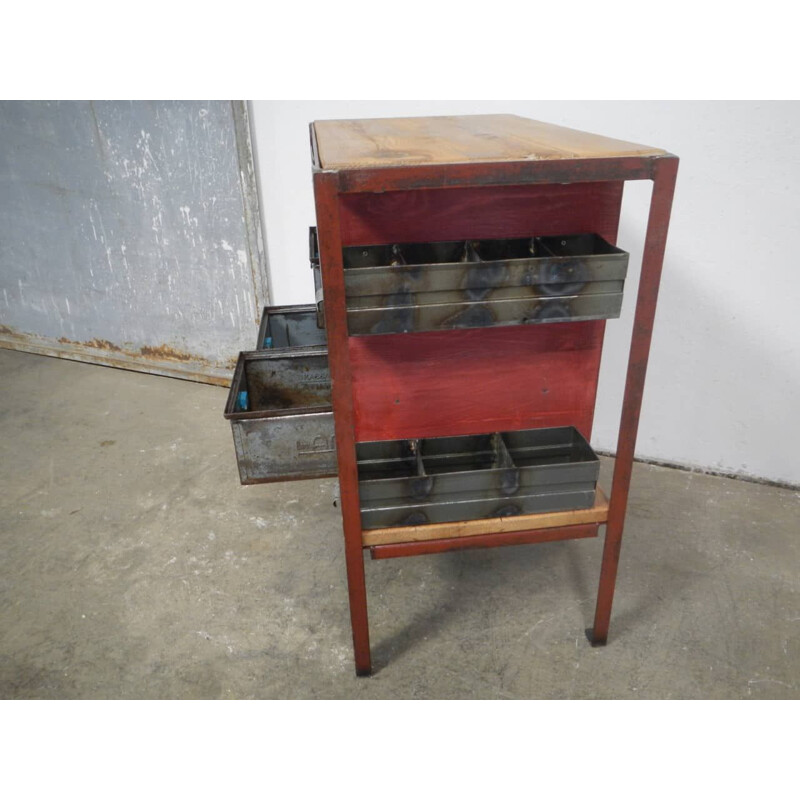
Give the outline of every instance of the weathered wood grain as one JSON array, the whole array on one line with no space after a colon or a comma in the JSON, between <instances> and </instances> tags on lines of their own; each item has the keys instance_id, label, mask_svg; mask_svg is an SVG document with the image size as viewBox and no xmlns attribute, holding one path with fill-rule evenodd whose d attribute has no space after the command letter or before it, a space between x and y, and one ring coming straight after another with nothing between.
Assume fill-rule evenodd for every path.
<instances>
[{"instance_id":1,"label":"weathered wood grain","mask_svg":"<svg viewBox=\"0 0 800 800\"><path fill-rule=\"evenodd\" d=\"M314 127L322 167L327 170L421 165L536 160L552 160L660 155L665 151L644 145L627 142L512 115L487 115L316 121Z\"/></svg>"}]
</instances>

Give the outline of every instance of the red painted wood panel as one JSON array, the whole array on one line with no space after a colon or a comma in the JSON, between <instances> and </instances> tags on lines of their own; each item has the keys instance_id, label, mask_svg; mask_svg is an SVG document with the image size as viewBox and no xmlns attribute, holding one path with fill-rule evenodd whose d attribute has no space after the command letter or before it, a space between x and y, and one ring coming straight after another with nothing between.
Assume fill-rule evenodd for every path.
<instances>
[{"instance_id":1,"label":"red painted wood panel","mask_svg":"<svg viewBox=\"0 0 800 800\"><path fill-rule=\"evenodd\" d=\"M555 323L481 329L358 337L349 337L349 348L353 385L356 440L363 441L470 434L529 428L574 425L589 439L591 433L597 380L605 321L570 323Z\"/></svg>"},{"instance_id":2,"label":"red painted wood panel","mask_svg":"<svg viewBox=\"0 0 800 800\"><path fill-rule=\"evenodd\" d=\"M616 239L623 186L622 182L437 189L339 195L342 245L358 245L432 241L466 238L490 238L596 232L614 244Z\"/></svg>"}]
</instances>

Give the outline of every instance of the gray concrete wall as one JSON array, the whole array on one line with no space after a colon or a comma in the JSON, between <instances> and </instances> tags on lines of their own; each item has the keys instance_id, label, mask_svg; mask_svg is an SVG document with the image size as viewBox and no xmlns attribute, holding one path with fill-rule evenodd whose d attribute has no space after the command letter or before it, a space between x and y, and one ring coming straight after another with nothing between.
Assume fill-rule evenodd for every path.
<instances>
[{"instance_id":1,"label":"gray concrete wall","mask_svg":"<svg viewBox=\"0 0 800 800\"><path fill-rule=\"evenodd\" d=\"M245 103L225 101L87 102L0 102L0 345L169 374L221 381L229 375L238 351L253 347L261 307L267 300L266 266L260 241L257 198Z\"/></svg>"}]
</instances>

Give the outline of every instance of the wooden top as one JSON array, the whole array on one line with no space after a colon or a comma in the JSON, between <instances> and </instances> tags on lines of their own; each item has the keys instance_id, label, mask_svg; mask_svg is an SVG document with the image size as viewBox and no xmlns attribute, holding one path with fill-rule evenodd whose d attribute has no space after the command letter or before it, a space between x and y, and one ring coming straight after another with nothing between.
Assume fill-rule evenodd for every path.
<instances>
[{"instance_id":1,"label":"wooden top","mask_svg":"<svg viewBox=\"0 0 800 800\"><path fill-rule=\"evenodd\" d=\"M321 167L327 170L340 170L404 166L537 160L558 160L665 155L664 150L610 138L512 115L488 115L315 121L314 126Z\"/></svg>"}]
</instances>

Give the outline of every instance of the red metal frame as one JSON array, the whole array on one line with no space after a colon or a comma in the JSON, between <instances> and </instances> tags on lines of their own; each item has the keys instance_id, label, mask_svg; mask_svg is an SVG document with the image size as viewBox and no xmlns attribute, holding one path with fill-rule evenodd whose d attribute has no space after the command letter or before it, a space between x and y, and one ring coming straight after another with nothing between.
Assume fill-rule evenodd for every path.
<instances>
[{"instance_id":1,"label":"red metal frame","mask_svg":"<svg viewBox=\"0 0 800 800\"><path fill-rule=\"evenodd\" d=\"M654 181L619 433L619 439L610 499L594 626L591 635L594 644L604 644L607 639L646 370L678 161L677 157L668 154L656 156L420 166L325 171L319 163L313 124L311 128L315 195L329 353L346 560L356 671L361 676L371 673L367 604L355 450L359 424L357 414L361 414L362 439L378 433L378 438L393 438L398 428L377 429L364 421L364 371L354 370L353 356L361 357L370 347L349 337L347 331L342 252L343 239L350 243L361 234L353 234L353 210L362 201L349 199L356 193L403 192L478 187L609 182L649 179ZM373 546L370 550L373 559L436 552L469 547L485 547L597 535L597 525L576 525L558 529L488 534L474 537ZM356 372L362 388L354 398ZM597 380L596 372L586 380Z\"/></svg>"},{"instance_id":2,"label":"red metal frame","mask_svg":"<svg viewBox=\"0 0 800 800\"><path fill-rule=\"evenodd\" d=\"M371 669L366 589L361 533L357 464L355 449L352 380L350 371L338 202L337 173L315 172L314 179L317 223L325 302L325 313L331 377L341 505L345 543L345 553L356 670L357 675L368 675Z\"/></svg>"},{"instance_id":3,"label":"red metal frame","mask_svg":"<svg viewBox=\"0 0 800 800\"><path fill-rule=\"evenodd\" d=\"M640 413L669 222L679 159L672 157L658 159L654 166L653 185L634 322L611 492L594 625L591 636L593 644L604 645L607 640L631 476Z\"/></svg>"}]
</instances>

